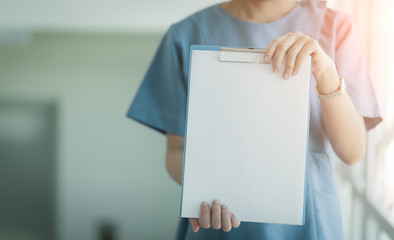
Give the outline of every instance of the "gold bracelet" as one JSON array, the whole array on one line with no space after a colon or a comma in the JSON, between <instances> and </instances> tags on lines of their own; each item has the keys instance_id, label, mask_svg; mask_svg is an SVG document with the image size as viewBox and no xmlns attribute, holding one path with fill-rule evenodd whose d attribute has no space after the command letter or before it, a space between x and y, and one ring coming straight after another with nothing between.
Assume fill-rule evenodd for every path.
<instances>
[{"instance_id":1,"label":"gold bracelet","mask_svg":"<svg viewBox=\"0 0 394 240\"><path fill-rule=\"evenodd\" d=\"M320 94L318 90L317 85L316 86L316 91L319 97L320 101L324 101L339 97L345 94L346 90L346 85L343 78L340 78L340 81L338 89L333 92L324 95Z\"/></svg>"}]
</instances>

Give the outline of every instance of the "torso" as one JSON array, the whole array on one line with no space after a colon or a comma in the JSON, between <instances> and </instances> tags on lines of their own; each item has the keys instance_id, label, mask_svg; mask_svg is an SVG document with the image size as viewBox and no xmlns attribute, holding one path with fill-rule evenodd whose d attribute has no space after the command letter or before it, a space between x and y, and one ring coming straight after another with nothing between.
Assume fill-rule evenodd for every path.
<instances>
[{"instance_id":1,"label":"torso","mask_svg":"<svg viewBox=\"0 0 394 240\"><path fill-rule=\"evenodd\" d=\"M240 229L233 229L229 234L221 231L201 229L198 234L193 233L186 219L182 219L178 234L183 239L294 239L342 239L341 215L335 188L333 173L333 164L334 154L323 129L322 122L320 104L315 91L315 80L311 78L311 89L309 154L307 170L307 181L305 226L292 226L271 224L241 223ZM181 57L183 73L186 85L188 80L189 50L191 45L211 45L235 47L243 47L266 48L272 40L289 32L300 31L317 40L329 56L335 59L335 21L339 21L342 15L317 4L300 3L282 18L276 21L262 24L244 21L234 17L219 5L215 5L199 12L181 21L173 26L177 36L178 46L182 51Z\"/></svg>"}]
</instances>

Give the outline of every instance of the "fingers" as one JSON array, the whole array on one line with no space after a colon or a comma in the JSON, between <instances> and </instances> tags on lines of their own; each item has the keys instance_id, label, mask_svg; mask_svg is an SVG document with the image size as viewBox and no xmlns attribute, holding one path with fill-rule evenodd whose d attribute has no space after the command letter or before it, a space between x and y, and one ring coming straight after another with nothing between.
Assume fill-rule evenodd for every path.
<instances>
[{"instance_id":1,"label":"fingers","mask_svg":"<svg viewBox=\"0 0 394 240\"><path fill-rule=\"evenodd\" d=\"M231 224L230 213L227 206L227 205L222 204L224 205L221 205L221 212L222 226L222 230L226 232L229 232L231 229Z\"/></svg>"},{"instance_id":2,"label":"fingers","mask_svg":"<svg viewBox=\"0 0 394 240\"><path fill-rule=\"evenodd\" d=\"M298 55L305 45L310 39L308 36L303 36L288 50L286 58L286 62L285 69L283 74L283 78L286 79L287 79L292 75L298 74L297 73L297 71L294 71L294 66Z\"/></svg>"},{"instance_id":3,"label":"fingers","mask_svg":"<svg viewBox=\"0 0 394 240\"><path fill-rule=\"evenodd\" d=\"M303 63L308 56L313 55L317 51L319 46L316 40L314 40L300 32L294 33L289 33L274 40L270 44L267 48L264 58L265 63L266 62L272 61L273 72L279 72L282 67L283 61L286 55L286 59L285 68L283 74L283 79L288 79L292 75L296 75L300 69Z\"/></svg>"},{"instance_id":4,"label":"fingers","mask_svg":"<svg viewBox=\"0 0 394 240\"><path fill-rule=\"evenodd\" d=\"M230 213L231 221L231 223L232 227L237 228L239 227L240 223L239 219L237 217L234 213Z\"/></svg>"},{"instance_id":5,"label":"fingers","mask_svg":"<svg viewBox=\"0 0 394 240\"><path fill-rule=\"evenodd\" d=\"M279 72L282 67L283 60L289 48L293 46L296 41L304 35L300 32L295 32L297 33L293 33L285 35L286 37L282 39L281 36L278 41L274 40L276 43L276 47L273 45L271 46L276 48L274 49L270 49L270 45L268 49L267 49L269 54L270 54L269 58L272 59L272 64L274 73L275 72Z\"/></svg>"},{"instance_id":6,"label":"fingers","mask_svg":"<svg viewBox=\"0 0 394 240\"><path fill-rule=\"evenodd\" d=\"M271 61L272 58L278 45L285 39L293 33L289 33L287 34L282 36L278 38L273 40L269 45L266 50L264 58L264 61L267 62Z\"/></svg>"},{"instance_id":7,"label":"fingers","mask_svg":"<svg viewBox=\"0 0 394 240\"><path fill-rule=\"evenodd\" d=\"M201 215L199 219L198 220L198 224L203 228L210 228L211 226L211 213L209 205L207 202L203 202L201 205Z\"/></svg>"},{"instance_id":8,"label":"fingers","mask_svg":"<svg viewBox=\"0 0 394 240\"><path fill-rule=\"evenodd\" d=\"M214 229L220 229L222 227L221 214L221 208L220 201L216 199L212 203L212 212L211 223L211 227Z\"/></svg>"},{"instance_id":9,"label":"fingers","mask_svg":"<svg viewBox=\"0 0 394 240\"><path fill-rule=\"evenodd\" d=\"M197 232L198 231L200 226L199 227L198 219L193 218L189 218L189 220L192 225L193 232Z\"/></svg>"},{"instance_id":10,"label":"fingers","mask_svg":"<svg viewBox=\"0 0 394 240\"><path fill-rule=\"evenodd\" d=\"M307 43L305 44L303 48L299 53L295 61L293 73L295 70L296 74L300 69L302 65L306 58L315 52L318 45L318 44L316 41L316 40L309 39Z\"/></svg>"},{"instance_id":11,"label":"fingers","mask_svg":"<svg viewBox=\"0 0 394 240\"><path fill-rule=\"evenodd\" d=\"M214 229L221 229L226 232L229 232L233 228L237 228L240 224L240 222L236 216L236 215L230 212L228 206L220 203L220 201L216 199L212 203L211 209L207 202L201 202L201 214L199 219L192 218L188 218L191 224L194 232L197 232L199 229L201 227L206 229L211 227Z\"/></svg>"}]
</instances>

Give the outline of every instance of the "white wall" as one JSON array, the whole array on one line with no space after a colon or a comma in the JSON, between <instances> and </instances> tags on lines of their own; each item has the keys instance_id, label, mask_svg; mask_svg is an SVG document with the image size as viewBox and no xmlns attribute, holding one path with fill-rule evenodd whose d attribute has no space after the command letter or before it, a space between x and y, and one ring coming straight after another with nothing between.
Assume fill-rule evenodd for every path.
<instances>
[{"instance_id":1,"label":"white wall","mask_svg":"<svg viewBox=\"0 0 394 240\"><path fill-rule=\"evenodd\" d=\"M142 78L160 39L160 35L71 34L37 33L33 36L33 40L29 45L15 46L0 46L0 100L53 101L58 105L57 164L57 188L58 232L59 240L97 239L98 225L103 221L110 221L114 223L118 239L173 239L179 217L180 187L167 175L164 164L165 142L164 136L125 117L127 109Z\"/></svg>"},{"instance_id":2,"label":"white wall","mask_svg":"<svg viewBox=\"0 0 394 240\"><path fill-rule=\"evenodd\" d=\"M210 5L225 1L213 0L113 0L111 1L99 0L35 0L0 0L0 29L18 28L19 29L49 29L58 31L67 30L98 31L135 31L142 32L163 31L171 24L185 17L198 10Z\"/></svg>"}]
</instances>

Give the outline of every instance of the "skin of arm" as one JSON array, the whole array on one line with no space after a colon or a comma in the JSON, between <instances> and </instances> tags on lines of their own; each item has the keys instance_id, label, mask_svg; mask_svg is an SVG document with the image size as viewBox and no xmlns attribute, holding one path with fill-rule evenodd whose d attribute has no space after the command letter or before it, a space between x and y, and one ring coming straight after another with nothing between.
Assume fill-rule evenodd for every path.
<instances>
[{"instance_id":1,"label":"skin of arm","mask_svg":"<svg viewBox=\"0 0 394 240\"><path fill-rule=\"evenodd\" d=\"M365 154L365 144L366 132L363 118L357 112L354 105L348 95L347 93L341 97L325 101L321 101L321 105L324 129L333 148L338 157L349 165L353 165L363 158ZM338 83L335 87L335 79L339 79L338 75L334 67L332 72L320 77L318 81L318 89L321 94L328 94L332 89L336 90Z\"/></svg>"},{"instance_id":2,"label":"skin of arm","mask_svg":"<svg viewBox=\"0 0 394 240\"><path fill-rule=\"evenodd\" d=\"M170 133L166 133L167 139L166 155L165 164L167 171L172 178L180 185L182 185L182 173L183 163L184 141L184 137Z\"/></svg>"}]
</instances>

